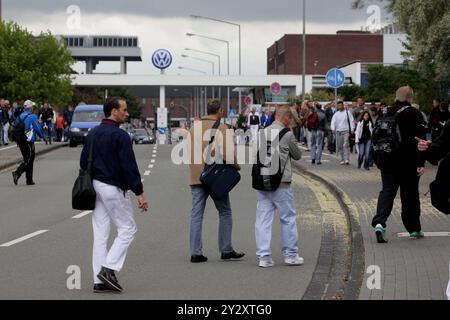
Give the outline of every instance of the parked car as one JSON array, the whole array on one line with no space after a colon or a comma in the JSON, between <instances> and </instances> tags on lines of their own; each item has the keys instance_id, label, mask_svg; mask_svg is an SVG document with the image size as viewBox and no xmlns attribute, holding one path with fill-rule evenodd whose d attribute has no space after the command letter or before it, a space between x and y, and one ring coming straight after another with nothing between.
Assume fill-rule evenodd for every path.
<instances>
[{"instance_id":1,"label":"parked car","mask_svg":"<svg viewBox=\"0 0 450 320\"><path fill-rule=\"evenodd\" d=\"M75 108L71 124L69 128L68 134L69 144L70 147L76 147L80 143L84 143L85 138L90 130L95 127L99 125L104 118L103 105L80 105Z\"/></svg>"},{"instance_id":2,"label":"parked car","mask_svg":"<svg viewBox=\"0 0 450 320\"><path fill-rule=\"evenodd\" d=\"M143 128L139 128L141 129L135 129L133 133L133 142L136 144L154 144L155 142L155 138L152 132L149 131Z\"/></svg>"}]
</instances>

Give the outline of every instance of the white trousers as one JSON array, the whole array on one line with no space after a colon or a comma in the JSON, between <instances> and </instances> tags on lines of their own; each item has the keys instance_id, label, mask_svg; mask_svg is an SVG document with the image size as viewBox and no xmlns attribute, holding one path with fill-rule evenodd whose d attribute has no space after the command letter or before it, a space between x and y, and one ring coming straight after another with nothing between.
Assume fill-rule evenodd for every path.
<instances>
[{"instance_id":1,"label":"white trousers","mask_svg":"<svg viewBox=\"0 0 450 320\"><path fill-rule=\"evenodd\" d=\"M128 248L134 238L137 228L133 215L133 210L129 192L124 193L120 188L94 180L93 185L97 195L95 209L92 216L93 232L94 239L93 242L93 271L94 283L103 283L97 278L102 266L118 272L122 269L126 256ZM118 233L109 251L107 248L108 240L110 233L110 225L111 219L117 229Z\"/></svg>"},{"instance_id":2,"label":"white trousers","mask_svg":"<svg viewBox=\"0 0 450 320\"><path fill-rule=\"evenodd\" d=\"M250 126L251 134L251 141L255 143L257 143L259 127L259 125L252 125Z\"/></svg>"},{"instance_id":3,"label":"white trousers","mask_svg":"<svg viewBox=\"0 0 450 320\"><path fill-rule=\"evenodd\" d=\"M3 125L3 132L4 138L3 140L5 144L9 144L9 138L8 133L10 125L11 124L7 123Z\"/></svg>"},{"instance_id":4,"label":"white trousers","mask_svg":"<svg viewBox=\"0 0 450 320\"><path fill-rule=\"evenodd\" d=\"M278 210L280 216L281 230L280 241L282 252L285 257L295 257L298 252L298 233L296 221L296 211L294 201L294 196L291 188L285 188L281 187L274 191L270 192L262 191L257 191L257 203L255 229L256 245L257 249L256 254L260 259L271 256L271 247L272 227L275 211Z\"/></svg>"}]
</instances>

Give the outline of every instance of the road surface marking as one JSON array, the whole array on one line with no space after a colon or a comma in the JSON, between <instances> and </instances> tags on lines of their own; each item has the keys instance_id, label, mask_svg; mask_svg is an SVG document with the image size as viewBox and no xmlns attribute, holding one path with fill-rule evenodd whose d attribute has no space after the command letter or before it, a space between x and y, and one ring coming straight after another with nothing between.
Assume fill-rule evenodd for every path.
<instances>
[{"instance_id":1,"label":"road surface marking","mask_svg":"<svg viewBox=\"0 0 450 320\"><path fill-rule=\"evenodd\" d=\"M10 146L3 148L1 148L0 151L11 149L17 147L16 145L12 145L14 146Z\"/></svg>"},{"instance_id":2,"label":"road surface marking","mask_svg":"<svg viewBox=\"0 0 450 320\"><path fill-rule=\"evenodd\" d=\"M424 236L427 237L450 237L450 232L424 232ZM409 237L409 233L405 232L406 233L399 233L397 234L399 238L402 238Z\"/></svg>"},{"instance_id":3,"label":"road surface marking","mask_svg":"<svg viewBox=\"0 0 450 320\"><path fill-rule=\"evenodd\" d=\"M85 212L81 212L81 213L76 215L71 218L73 219L79 219L93 212L94 211L83 211Z\"/></svg>"},{"instance_id":4,"label":"road surface marking","mask_svg":"<svg viewBox=\"0 0 450 320\"><path fill-rule=\"evenodd\" d=\"M156 156L156 154L153 154L152 157L155 158Z\"/></svg>"},{"instance_id":5,"label":"road surface marking","mask_svg":"<svg viewBox=\"0 0 450 320\"><path fill-rule=\"evenodd\" d=\"M153 150L153 153L157 153L157 150Z\"/></svg>"},{"instance_id":6,"label":"road surface marking","mask_svg":"<svg viewBox=\"0 0 450 320\"><path fill-rule=\"evenodd\" d=\"M155 160L153 159L152 158L151 163L155 163Z\"/></svg>"},{"instance_id":7,"label":"road surface marking","mask_svg":"<svg viewBox=\"0 0 450 320\"><path fill-rule=\"evenodd\" d=\"M144 176L146 176L150 175L151 172L152 171L148 170L144 172Z\"/></svg>"},{"instance_id":8,"label":"road surface marking","mask_svg":"<svg viewBox=\"0 0 450 320\"><path fill-rule=\"evenodd\" d=\"M155 165L151 164L147 167L150 169L154 167L154 166Z\"/></svg>"},{"instance_id":9,"label":"road surface marking","mask_svg":"<svg viewBox=\"0 0 450 320\"><path fill-rule=\"evenodd\" d=\"M6 243L1 245L0 246L1 247L8 247L26 240L41 234L46 232L49 230L40 230L17 239Z\"/></svg>"}]
</instances>

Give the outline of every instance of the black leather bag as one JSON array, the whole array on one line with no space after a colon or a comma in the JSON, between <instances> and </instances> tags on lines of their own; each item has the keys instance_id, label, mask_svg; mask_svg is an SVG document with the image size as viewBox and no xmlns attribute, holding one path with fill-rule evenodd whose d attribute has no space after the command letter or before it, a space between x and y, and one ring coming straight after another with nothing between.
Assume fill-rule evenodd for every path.
<instances>
[{"instance_id":1,"label":"black leather bag","mask_svg":"<svg viewBox=\"0 0 450 320\"><path fill-rule=\"evenodd\" d=\"M79 174L74 184L72 191L72 208L76 210L95 210L96 194L95 190L93 186L91 173L92 163L92 155L93 151L94 137L92 137L89 150L88 163L86 170L80 169ZM91 136L92 134L95 132L91 132Z\"/></svg>"},{"instance_id":2,"label":"black leather bag","mask_svg":"<svg viewBox=\"0 0 450 320\"><path fill-rule=\"evenodd\" d=\"M430 184L430 193L432 205L437 209L446 215L450 215L450 153L440 162L438 170L435 180Z\"/></svg>"},{"instance_id":3,"label":"black leather bag","mask_svg":"<svg viewBox=\"0 0 450 320\"><path fill-rule=\"evenodd\" d=\"M203 186L210 196L215 200L220 200L226 197L231 190L239 183L241 177L238 171L233 167L224 163L217 163L215 162L211 164L206 164L202 173L201 172L200 180ZM209 162L209 156L211 151L211 147L215 137L215 132L211 137L208 147L209 149L207 162ZM220 124L219 119L214 125L212 129L216 131Z\"/></svg>"}]
</instances>

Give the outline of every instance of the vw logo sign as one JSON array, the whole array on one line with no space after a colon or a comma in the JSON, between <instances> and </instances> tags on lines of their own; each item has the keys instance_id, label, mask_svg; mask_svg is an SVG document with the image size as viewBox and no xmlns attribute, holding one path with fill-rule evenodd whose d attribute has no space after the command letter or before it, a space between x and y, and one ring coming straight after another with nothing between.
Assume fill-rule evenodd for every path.
<instances>
[{"instance_id":1,"label":"vw logo sign","mask_svg":"<svg viewBox=\"0 0 450 320\"><path fill-rule=\"evenodd\" d=\"M152 57L152 62L155 67L162 70L167 68L171 65L172 61L172 56L170 52L168 50L164 49L159 49L154 52L154 53Z\"/></svg>"}]
</instances>

